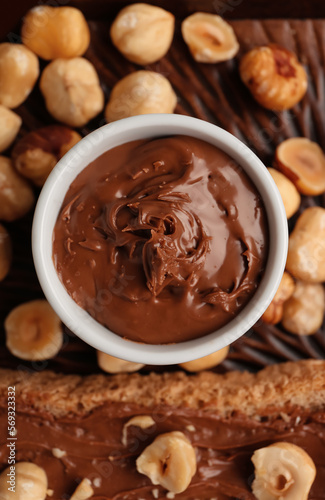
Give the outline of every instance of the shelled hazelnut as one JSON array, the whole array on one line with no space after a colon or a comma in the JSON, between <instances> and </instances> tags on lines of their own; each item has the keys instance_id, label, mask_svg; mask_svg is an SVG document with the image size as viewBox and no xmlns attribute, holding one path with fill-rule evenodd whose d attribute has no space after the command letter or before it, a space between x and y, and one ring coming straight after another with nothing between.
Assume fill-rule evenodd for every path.
<instances>
[{"instance_id":1,"label":"shelled hazelnut","mask_svg":"<svg viewBox=\"0 0 325 500\"><path fill-rule=\"evenodd\" d=\"M258 103L268 109L279 111L290 109L302 99L307 89L307 74L294 53L276 44L272 44L255 48L244 55L240 63L240 75L242 80Z\"/></svg>"},{"instance_id":2,"label":"shelled hazelnut","mask_svg":"<svg viewBox=\"0 0 325 500\"><path fill-rule=\"evenodd\" d=\"M284 303L283 310L282 324L286 330L294 334L301 335L310 335L315 333L321 326L324 320L325 306L325 296L324 287L320 284L309 283L297 281L293 295Z\"/></svg>"},{"instance_id":3,"label":"shelled hazelnut","mask_svg":"<svg viewBox=\"0 0 325 500\"><path fill-rule=\"evenodd\" d=\"M284 174L273 168L267 168L277 186L281 196L285 209L286 215L288 219L296 213L299 208L301 202L301 198L299 193L294 184Z\"/></svg>"},{"instance_id":4,"label":"shelled hazelnut","mask_svg":"<svg viewBox=\"0 0 325 500\"><path fill-rule=\"evenodd\" d=\"M0 152L2 152L8 148L12 143L15 139L18 133L22 123L21 117L9 109L2 105L0 105Z\"/></svg>"},{"instance_id":5,"label":"shelled hazelnut","mask_svg":"<svg viewBox=\"0 0 325 500\"><path fill-rule=\"evenodd\" d=\"M134 372L140 370L144 365L142 364L128 361L112 356L101 351L97 351L97 359L99 367L104 371L109 373L113 373Z\"/></svg>"},{"instance_id":6,"label":"shelled hazelnut","mask_svg":"<svg viewBox=\"0 0 325 500\"><path fill-rule=\"evenodd\" d=\"M19 305L10 312L5 321L6 343L7 347L11 353L21 359L32 361L46 360L55 356L59 351L62 346L63 340L63 334L61 321L46 300L35 300Z\"/></svg>"},{"instance_id":7,"label":"shelled hazelnut","mask_svg":"<svg viewBox=\"0 0 325 500\"><path fill-rule=\"evenodd\" d=\"M0 43L0 104L9 108L15 108L25 101L33 88L39 75L39 64L38 59L35 54L22 44L4 43Z\"/></svg>"},{"instance_id":8,"label":"shelled hazelnut","mask_svg":"<svg viewBox=\"0 0 325 500\"><path fill-rule=\"evenodd\" d=\"M45 500L47 493L48 480L44 469L30 462L20 462L15 464L15 492L8 490L8 477L11 471L10 467L6 468L0 475L0 496L1 500L11 500L15 499L20 500Z\"/></svg>"},{"instance_id":9,"label":"shelled hazelnut","mask_svg":"<svg viewBox=\"0 0 325 500\"><path fill-rule=\"evenodd\" d=\"M149 71L142 70L130 74L119 81L114 87L111 92L110 98L105 110L106 121L111 122L124 118L137 115L155 113L172 113L176 107L177 99L176 95L169 81L162 75L158 73Z\"/></svg>"},{"instance_id":10,"label":"shelled hazelnut","mask_svg":"<svg viewBox=\"0 0 325 500\"><path fill-rule=\"evenodd\" d=\"M116 47L128 60L137 64L144 65L154 63L163 57L169 49L173 38L175 18L171 13L159 7L143 3L136 3L127 6L121 10L111 26L110 35L113 43Z\"/></svg>"},{"instance_id":11,"label":"shelled hazelnut","mask_svg":"<svg viewBox=\"0 0 325 500\"><path fill-rule=\"evenodd\" d=\"M2 224L0 224L0 281L4 279L7 275L10 269L11 262L12 258L12 249L11 240L9 234Z\"/></svg>"},{"instance_id":12,"label":"shelled hazelnut","mask_svg":"<svg viewBox=\"0 0 325 500\"><path fill-rule=\"evenodd\" d=\"M286 268L294 277L300 280L309 282L318 283L325 281L325 208L315 206L307 208L299 217L293 230L290 235Z\"/></svg>"},{"instance_id":13,"label":"shelled hazelnut","mask_svg":"<svg viewBox=\"0 0 325 500\"><path fill-rule=\"evenodd\" d=\"M276 148L276 161L279 169L293 182L300 193L313 196L319 195L325 192L325 157L324 153L318 144L303 137L295 137L284 141Z\"/></svg>"},{"instance_id":14,"label":"shelled hazelnut","mask_svg":"<svg viewBox=\"0 0 325 500\"><path fill-rule=\"evenodd\" d=\"M180 366L186 370L190 372L196 372L209 369L219 364L227 357L229 350L229 346L227 346L213 353L203 357L187 362L181 363Z\"/></svg>"},{"instance_id":15,"label":"shelled hazelnut","mask_svg":"<svg viewBox=\"0 0 325 500\"><path fill-rule=\"evenodd\" d=\"M22 177L16 171L11 160L3 156L0 156L0 220L8 221L10 222L20 218L27 214L34 204L35 200L33 191L28 182Z\"/></svg>"},{"instance_id":16,"label":"shelled hazelnut","mask_svg":"<svg viewBox=\"0 0 325 500\"><path fill-rule=\"evenodd\" d=\"M286 442L276 442L266 447L256 450L252 457L252 461L255 467L255 477L252 486L253 493L257 500L307 500L309 492L316 476L316 468L314 462L304 449L294 444Z\"/></svg>"},{"instance_id":17,"label":"shelled hazelnut","mask_svg":"<svg viewBox=\"0 0 325 500\"><path fill-rule=\"evenodd\" d=\"M15 167L21 175L32 180L38 186L42 186L50 173L60 158L80 140L81 136L75 131L67 127L58 125L51 125L33 131L25 135L14 147L12 153L13 162Z\"/></svg>"},{"instance_id":18,"label":"shelled hazelnut","mask_svg":"<svg viewBox=\"0 0 325 500\"><path fill-rule=\"evenodd\" d=\"M216 63L232 59L237 53L239 49L239 44L233 29L230 25L218 15L202 12L198 12L186 18L182 23L182 33L184 40L188 46L191 53L196 61L206 63Z\"/></svg>"},{"instance_id":19,"label":"shelled hazelnut","mask_svg":"<svg viewBox=\"0 0 325 500\"><path fill-rule=\"evenodd\" d=\"M32 51L40 57L46 60L50 60L58 58L71 58L83 55L89 46L90 40L90 33L88 25L85 18L80 10L76 8L68 6L58 7L53 7L45 5L40 5L31 9L26 15L23 21L22 30L21 34L23 43Z\"/></svg>"},{"instance_id":20,"label":"shelled hazelnut","mask_svg":"<svg viewBox=\"0 0 325 500\"><path fill-rule=\"evenodd\" d=\"M80 57L70 59L57 59L51 62L44 70L41 76L40 83L40 88L45 100L46 106L51 115L57 120L71 127L82 127L102 111L104 104L104 95L102 91L97 73L93 65L87 60Z\"/></svg>"},{"instance_id":21,"label":"shelled hazelnut","mask_svg":"<svg viewBox=\"0 0 325 500\"><path fill-rule=\"evenodd\" d=\"M262 316L263 321L269 324L276 324L280 322L282 318L283 314L283 307L285 302L293 295L295 288L295 283L293 279L288 272L284 272L283 276L280 283L279 287L271 303L266 310Z\"/></svg>"}]
</instances>

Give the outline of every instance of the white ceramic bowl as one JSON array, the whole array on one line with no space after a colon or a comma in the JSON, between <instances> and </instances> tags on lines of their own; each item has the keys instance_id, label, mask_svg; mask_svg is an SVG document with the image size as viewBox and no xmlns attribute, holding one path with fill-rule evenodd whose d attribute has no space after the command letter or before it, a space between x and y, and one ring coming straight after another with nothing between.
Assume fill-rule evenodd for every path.
<instances>
[{"instance_id":1,"label":"white ceramic bowl","mask_svg":"<svg viewBox=\"0 0 325 500\"><path fill-rule=\"evenodd\" d=\"M261 316L271 301L279 285L286 262L288 239L287 219L279 192L272 178L263 164L251 150L231 134L218 127L203 121L185 116L170 114L151 114L124 119L102 127L87 136L72 148L58 163L50 175L43 188L38 201L33 222L32 243L35 266L42 289L49 302L68 328L87 343L100 350L126 360L148 364L176 364L205 356L233 342L245 333ZM269 255L263 278L254 296L241 312L228 324L216 331L201 338L171 345L156 345L142 344L125 340L100 324L78 305L74 301L69 295L58 277L52 258L52 233L62 202L72 181L89 163L106 151L114 147L133 140L165 136L182 135L192 136L217 146L240 164L254 183L261 195L266 208L269 226Z\"/></svg>"}]
</instances>

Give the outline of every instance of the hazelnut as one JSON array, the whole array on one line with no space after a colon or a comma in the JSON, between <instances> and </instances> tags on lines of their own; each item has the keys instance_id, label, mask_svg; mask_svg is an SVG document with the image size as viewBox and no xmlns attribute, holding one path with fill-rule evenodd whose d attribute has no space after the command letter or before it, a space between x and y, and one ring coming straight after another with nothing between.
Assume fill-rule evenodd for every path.
<instances>
[{"instance_id":1,"label":"hazelnut","mask_svg":"<svg viewBox=\"0 0 325 500\"><path fill-rule=\"evenodd\" d=\"M136 363L120 359L105 353L101 351L97 351L97 359L99 367L104 371L109 373L113 373L134 372L139 370L145 365L138 363Z\"/></svg>"},{"instance_id":2,"label":"hazelnut","mask_svg":"<svg viewBox=\"0 0 325 500\"><path fill-rule=\"evenodd\" d=\"M61 321L46 300L35 300L20 305L13 309L7 317L4 324L6 335L6 343L7 347L11 353L21 359L32 361L46 360L55 356L59 351L63 342L63 335Z\"/></svg>"},{"instance_id":3,"label":"hazelnut","mask_svg":"<svg viewBox=\"0 0 325 500\"><path fill-rule=\"evenodd\" d=\"M18 174L14 168L11 160L3 156L0 156L0 220L13 221L25 215L32 207L35 201L33 192L27 181Z\"/></svg>"},{"instance_id":4,"label":"hazelnut","mask_svg":"<svg viewBox=\"0 0 325 500\"><path fill-rule=\"evenodd\" d=\"M298 61L294 53L278 45L273 44L265 46L258 47L250 51L244 55L240 63L240 75L242 80L258 103L268 109L279 111L290 109L302 99L307 89L307 76L303 67Z\"/></svg>"},{"instance_id":5,"label":"hazelnut","mask_svg":"<svg viewBox=\"0 0 325 500\"><path fill-rule=\"evenodd\" d=\"M232 59L237 53L239 49L239 45L233 29L229 24L218 15L208 13L198 12L191 15L184 20L181 27L184 40L188 46L191 53L196 61L206 63L215 63Z\"/></svg>"},{"instance_id":6,"label":"hazelnut","mask_svg":"<svg viewBox=\"0 0 325 500\"><path fill-rule=\"evenodd\" d=\"M24 136L14 147L12 153L12 157L15 167L21 175L30 179L38 186L42 186L50 173L60 158L82 138L78 133L71 129L60 125L50 125L31 132Z\"/></svg>"},{"instance_id":7,"label":"hazelnut","mask_svg":"<svg viewBox=\"0 0 325 500\"><path fill-rule=\"evenodd\" d=\"M11 262L12 258L12 247L10 238L9 234L5 228L0 224L0 281L2 281L7 275L10 269Z\"/></svg>"},{"instance_id":8,"label":"hazelnut","mask_svg":"<svg viewBox=\"0 0 325 500\"><path fill-rule=\"evenodd\" d=\"M283 314L283 304L293 295L295 288L295 283L293 279L288 272L284 272L283 276L280 283L279 287L271 303L266 310L262 316L262 320L266 323L272 324L276 324L280 322L282 318Z\"/></svg>"},{"instance_id":9,"label":"hazelnut","mask_svg":"<svg viewBox=\"0 0 325 500\"><path fill-rule=\"evenodd\" d=\"M138 415L132 418L124 425L122 433L122 444L127 447L127 433L128 429L130 426L134 426L138 427L142 429L146 429L151 427L156 424L155 423L155 422L151 416L145 415Z\"/></svg>"},{"instance_id":10,"label":"hazelnut","mask_svg":"<svg viewBox=\"0 0 325 500\"><path fill-rule=\"evenodd\" d=\"M32 463L26 462L20 462L15 464L15 491L14 493L8 489L8 477L10 473L10 467L6 468L0 475L0 496L1 500L11 500L15 499L32 500L45 500L47 493L48 480L44 469Z\"/></svg>"},{"instance_id":11,"label":"hazelnut","mask_svg":"<svg viewBox=\"0 0 325 500\"><path fill-rule=\"evenodd\" d=\"M325 156L322 150L317 143L313 142L306 138L300 137L284 140L276 149L276 160L278 167L295 185L299 192L305 195L319 195L325 192Z\"/></svg>"},{"instance_id":12,"label":"hazelnut","mask_svg":"<svg viewBox=\"0 0 325 500\"><path fill-rule=\"evenodd\" d=\"M227 346L209 355L187 362L181 363L180 366L186 370L190 372L196 372L209 369L219 364L227 357L229 350L229 346Z\"/></svg>"},{"instance_id":13,"label":"hazelnut","mask_svg":"<svg viewBox=\"0 0 325 500\"><path fill-rule=\"evenodd\" d=\"M89 46L90 40L90 32L86 20L81 11L76 8L67 6L59 7L53 7L44 5L40 5L31 9L26 15L23 21L22 30L21 34L23 43L32 51L40 57L46 60L50 60L60 58L71 58L83 55Z\"/></svg>"},{"instance_id":14,"label":"hazelnut","mask_svg":"<svg viewBox=\"0 0 325 500\"><path fill-rule=\"evenodd\" d=\"M285 329L293 334L302 335L310 335L315 333L321 326L323 322L325 309L325 294L323 286L320 284L307 283L299 281L296 284L294 293L289 300L284 303L283 310L282 324Z\"/></svg>"},{"instance_id":15,"label":"hazelnut","mask_svg":"<svg viewBox=\"0 0 325 500\"><path fill-rule=\"evenodd\" d=\"M25 101L32 90L39 75L39 66L38 59L33 52L23 45L19 44L1 43L0 46L0 104L10 108L15 108Z\"/></svg>"},{"instance_id":16,"label":"hazelnut","mask_svg":"<svg viewBox=\"0 0 325 500\"><path fill-rule=\"evenodd\" d=\"M136 464L138 472L147 476L154 485L160 485L173 493L180 493L186 490L190 483L196 471L196 458L195 451L190 442L182 432L175 431L159 435L142 453L136 461Z\"/></svg>"},{"instance_id":17,"label":"hazelnut","mask_svg":"<svg viewBox=\"0 0 325 500\"><path fill-rule=\"evenodd\" d=\"M71 59L57 59L49 64L43 71L40 81L40 88L45 100L47 109L55 119L72 127L82 127L103 110L104 102L104 95L100 85L98 76L94 67L88 60L79 57Z\"/></svg>"},{"instance_id":18,"label":"hazelnut","mask_svg":"<svg viewBox=\"0 0 325 500\"><path fill-rule=\"evenodd\" d=\"M116 47L128 60L141 65L145 65L153 63L159 60L166 54L170 47L174 33L175 18L171 13L159 7L143 3L136 3L123 8L118 14L111 27L110 34L113 43Z\"/></svg>"},{"instance_id":19,"label":"hazelnut","mask_svg":"<svg viewBox=\"0 0 325 500\"><path fill-rule=\"evenodd\" d=\"M77 487L75 491L71 497L70 500L87 500L91 498L94 494L94 491L91 485L91 481L89 479L85 478L84 478Z\"/></svg>"},{"instance_id":20,"label":"hazelnut","mask_svg":"<svg viewBox=\"0 0 325 500\"><path fill-rule=\"evenodd\" d=\"M252 461L255 467L255 478L252 484L253 493L257 500L307 500L310 489L314 481L316 474L316 468L314 463L310 456L300 447L294 444L285 442L278 442L255 451L252 457Z\"/></svg>"},{"instance_id":21,"label":"hazelnut","mask_svg":"<svg viewBox=\"0 0 325 500\"><path fill-rule=\"evenodd\" d=\"M285 209L286 215L288 219L294 215L298 209L300 205L301 199L300 195L295 186L286 176L277 170L273 168L269 168L268 170L272 177L280 193Z\"/></svg>"},{"instance_id":22,"label":"hazelnut","mask_svg":"<svg viewBox=\"0 0 325 500\"><path fill-rule=\"evenodd\" d=\"M155 113L172 113L176 106L177 98L168 80L161 74L149 71L142 70L130 74L125 77L116 84L112 90L109 101L105 110L105 117L108 122L112 122L124 118L137 115Z\"/></svg>"},{"instance_id":23,"label":"hazelnut","mask_svg":"<svg viewBox=\"0 0 325 500\"><path fill-rule=\"evenodd\" d=\"M325 281L325 209L321 207L309 207L300 215L291 234L290 235L286 268L296 278L304 281L317 283Z\"/></svg>"},{"instance_id":24,"label":"hazelnut","mask_svg":"<svg viewBox=\"0 0 325 500\"><path fill-rule=\"evenodd\" d=\"M18 115L12 111L1 105L0 106L0 152L2 152L8 148L12 143L15 139L22 124L22 120L19 115Z\"/></svg>"}]
</instances>

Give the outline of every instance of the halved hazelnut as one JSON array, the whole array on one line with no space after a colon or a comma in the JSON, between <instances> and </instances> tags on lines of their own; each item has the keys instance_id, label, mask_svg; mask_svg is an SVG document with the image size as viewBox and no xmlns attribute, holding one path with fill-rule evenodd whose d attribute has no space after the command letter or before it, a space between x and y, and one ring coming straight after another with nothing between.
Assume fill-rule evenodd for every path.
<instances>
[{"instance_id":1,"label":"halved hazelnut","mask_svg":"<svg viewBox=\"0 0 325 500\"><path fill-rule=\"evenodd\" d=\"M2 152L8 148L12 143L15 139L21 126L22 122L21 117L12 111L8 109L4 106L0 105L0 152Z\"/></svg>"},{"instance_id":2,"label":"halved hazelnut","mask_svg":"<svg viewBox=\"0 0 325 500\"><path fill-rule=\"evenodd\" d=\"M278 167L295 185L300 193L313 196L321 194L325 192L325 156L323 151L317 143L313 142L306 138L300 137L296 137L284 141L276 148L276 160Z\"/></svg>"},{"instance_id":3,"label":"halved hazelnut","mask_svg":"<svg viewBox=\"0 0 325 500\"><path fill-rule=\"evenodd\" d=\"M106 121L110 122L132 116L154 113L172 113L177 103L177 97L169 81L163 75L151 71L141 70L130 74L119 81L114 87L111 92L110 98L105 110Z\"/></svg>"},{"instance_id":4,"label":"halved hazelnut","mask_svg":"<svg viewBox=\"0 0 325 500\"><path fill-rule=\"evenodd\" d=\"M139 427L141 429L146 429L151 427L155 425L155 421L153 419L150 415L138 415L136 416L131 418L124 426L122 432L122 444L127 447L127 436L128 428L131 426Z\"/></svg>"},{"instance_id":5,"label":"halved hazelnut","mask_svg":"<svg viewBox=\"0 0 325 500\"><path fill-rule=\"evenodd\" d=\"M291 217L295 214L299 207L301 202L301 198L299 193L294 184L284 174L273 168L267 168L277 186L281 196L285 209L288 220Z\"/></svg>"},{"instance_id":6,"label":"halved hazelnut","mask_svg":"<svg viewBox=\"0 0 325 500\"><path fill-rule=\"evenodd\" d=\"M7 275L10 269L12 258L12 249L11 240L9 234L5 228L0 223L0 281L2 281Z\"/></svg>"},{"instance_id":7,"label":"halved hazelnut","mask_svg":"<svg viewBox=\"0 0 325 500\"><path fill-rule=\"evenodd\" d=\"M276 44L270 44L270 45L258 47L245 54L241 60L240 65L240 75L242 80L251 92L256 101L266 108L276 111L286 110L291 108L300 101L306 92L307 88L307 74L294 53Z\"/></svg>"},{"instance_id":8,"label":"halved hazelnut","mask_svg":"<svg viewBox=\"0 0 325 500\"><path fill-rule=\"evenodd\" d=\"M54 7L46 5L40 5L31 9L24 18L21 32L23 43L31 50L40 57L46 60L61 58L70 58L83 55L90 43L90 32L85 17L79 9L70 6Z\"/></svg>"},{"instance_id":9,"label":"halved hazelnut","mask_svg":"<svg viewBox=\"0 0 325 500\"><path fill-rule=\"evenodd\" d=\"M239 45L233 29L227 22L218 15L208 13L198 12L191 15L184 20L181 27L184 40L188 46L191 53L196 61L206 63L215 63L232 59L237 53L239 49Z\"/></svg>"},{"instance_id":10,"label":"halved hazelnut","mask_svg":"<svg viewBox=\"0 0 325 500\"><path fill-rule=\"evenodd\" d=\"M57 59L51 62L43 71L40 81L40 88L45 100L46 106L48 110L55 119L72 127L81 127L101 112L104 106L104 95L102 91L97 73L93 65L87 60L81 57L70 59Z\"/></svg>"},{"instance_id":11,"label":"halved hazelnut","mask_svg":"<svg viewBox=\"0 0 325 500\"><path fill-rule=\"evenodd\" d=\"M229 346L227 346L213 353L203 357L187 362L181 363L180 366L186 370L190 372L196 372L209 369L219 364L227 357L229 350Z\"/></svg>"},{"instance_id":12,"label":"halved hazelnut","mask_svg":"<svg viewBox=\"0 0 325 500\"><path fill-rule=\"evenodd\" d=\"M123 8L118 14L111 27L110 34L113 43L122 54L129 60L138 64L145 65L153 63L162 58L168 51L172 41L174 33L174 26L175 20L173 15L169 12L159 7L143 3L136 3Z\"/></svg>"},{"instance_id":13,"label":"halved hazelnut","mask_svg":"<svg viewBox=\"0 0 325 500\"><path fill-rule=\"evenodd\" d=\"M4 43L0 43L0 103L8 108L15 108L25 101L32 90L39 75L39 64L38 59L35 54L22 44Z\"/></svg>"},{"instance_id":14,"label":"halved hazelnut","mask_svg":"<svg viewBox=\"0 0 325 500\"><path fill-rule=\"evenodd\" d=\"M50 173L60 158L80 140L81 136L76 132L70 128L58 125L50 125L31 132L24 136L14 147L12 153L12 158L16 169L25 177L29 178L38 186L42 186Z\"/></svg>"}]
</instances>

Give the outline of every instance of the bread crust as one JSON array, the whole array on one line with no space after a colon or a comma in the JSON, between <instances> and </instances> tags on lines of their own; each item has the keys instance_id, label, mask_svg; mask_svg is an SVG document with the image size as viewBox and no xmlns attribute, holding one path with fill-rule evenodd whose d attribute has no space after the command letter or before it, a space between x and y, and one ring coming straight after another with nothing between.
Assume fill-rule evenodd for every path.
<instances>
[{"instance_id":1,"label":"bread crust","mask_svg":"<svg viewBox=\"0 0 325 500\"><path fill-rule=\"evenodd\" d=\"M238 372L234 371L222 375L211 372L204 372L194 375L188 375L183 372L142 374L95 375L86 376L58 374L50 371L35 373L0 369L0 405L6 406L8 386L15 386L17 409L27 407L39 412L47 412L56 418L71 415L84 415L106 403L121 403L134 404L150 409L158 406L183 407L217 413L224 417L236 412L252 417L285 413L290 413L297 408L309 411L314 411L325 408L325 360L305 360L269 366L256 374Z\"/></svg>"}]
</instances>

